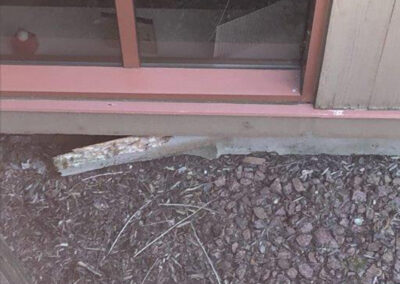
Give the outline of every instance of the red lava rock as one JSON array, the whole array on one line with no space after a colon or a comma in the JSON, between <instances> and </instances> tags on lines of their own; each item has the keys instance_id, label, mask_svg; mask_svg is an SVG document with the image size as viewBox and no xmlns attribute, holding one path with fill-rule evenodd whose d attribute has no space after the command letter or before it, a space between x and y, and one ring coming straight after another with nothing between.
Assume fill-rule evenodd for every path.
<instances>
[{"instance_id":1,"label":"red lava rock","mask_svg":"<svg viewBox=\"0 0 400 284\"><path fill-rule=\"evenodd\" d=\"M262 219L266 219L268 216L265 211L264 208L258 207L257 207L253 209L254 214L257 218Z\"/></svg>"},{"instance_id":2,"label":"red lava rock","mask_svg":"<svg viewBox=\"0 0 400 284\"><path fill-rule=\"evenodd\" d=\"M399 186L400 184L400 178L396 178L392 180L392 184L395 186Z\"/></svg>"},{"instance_id":3,"label":"red lava rock","mask_svg":"<svg viewBox=\"0 0 400 284\"><path fill-rule=\"evenodd\" d=\"M225 176L222 176L218 178L214 183L217 187L221 187L225 186L226 182L226 180Z\"/></svg>"},{"instance_id":4,"label":"red lava rock","mask_svg":"<svg viewBox=\"0 0 400 284\"><path fill-rule=\"evenodd\" d=\"M244 240L248 241L248 239L249 241L251 237L251 233L249 229L247 229L243 231L243 236Z\"/></svg>"},{"instance_id":5,"label":"red lava rock","mask_svg":"<svg viewBox=\"0 0 400 284\"><path fill-rule=\"evenodd\" d=\"M319 229L314 233L315 239L318 245L330 248L338 248L338 245L336 241L333 237L330 231L326 229L322 228Z\"/></svg>"},{"instance_id":6,"label":"red lava rock","mask_svg":"<svg viewBox=\"0 0 400 284\"><path fill-rule=\"evenodd\" d=\"M247 178L241 178L240 180L240 184L247 186L252 184L252 180Z\"/></svg>"},{"instance_id":7,"label":"red lava rock","mask_svg":"<svg viewBox=\"0 0 400 284\"><path fill-rule=\"evenodd\" d=\"M238 269L236 271L236 276L241 280L243 280L247 270L247 267L244 265L240 265Z\"/></svg>"},{"instance_id":8,"label":"red lava rock","mask_svg":"<svg viewBox=\"0 0 400 284\"><path fill-rule=\"evenodd\" d=\"M290 267L290 263L288 259L279 259L278 261L278 265L281 269L285 270L289 268Z\"/></svg>"},{"instance_id":9,"label":"red lava rock","mask_svg":"<svg viewBox=\"0 0 400 284\"><path fill-rule=\"evenodd\" d=\"M303 277L307 279L311 279L313 276L314 271L313 270L311 266L306 263L303 263L299 265L299 272Z\"/></svg>"},{"instance_id":10,"label":"red lava rock","mask_svg":"<svg viewBox=\"0 0 400 284\"><path fill-rule=\"evenodd\" d=\"M272 183L270 187L272 189L270 190L276 193L281 194L282 194L282 186L279 178L275 179L273 183Z\"/></svg>"},{"instance_id":11,"label":"red lava rock","mask_svg":"<svg viewBox=\"0 0 400 284\"><path fill-rule=\"evenodd\" d=\"M368 269L366 272L365 276L363 278L364 283L370 283L372 284L374 281L374 279L380 277L382 274L382 270L379 268L374 264L372 264ZM377 283L379 283L378 281Z\"/></svg>"},{"instance_id":12,"label":"red lava rock","mask_svg":"<svg viewBox=\"0 0 400 284\"><path fill-rule=\"evenodd\" d=\"M352 198L352 200L358 203L366 202L367 198L367 197L366 193L359 190L355 190L357 191L354 191Z\"/></svg>"},{"instance_id":13,"label":"red lava rock","mask_svg":"<svg viewBox=\"0 0 400 284\"><path fill-rule=\"evenodd\" d=\"M265 174L261 171L257 170L259 171L256 171L254 178L255 180L259 181L263 181L265 178Z\"/></svg>"},{"instance_id":14,"label":"red lava rock","mask_svg":"<svg viewBox=\"0 0 400 284\"><path fill-rule=\"evenodd\" d=\"M297 243L302 247L306 247L310 245L312 239L312 235L302 234L300 235L296 238Z\"/></svg>"},{"instance_id":15,"label":"red lava rock","mask_svg":"<svg viewBox=\"0 0 400 284\"><path fill-rule=\"evenodd\" d=\"M288 277L293 280L294 279L297 277L298 273L298 272L295 268L291 267L293 268L289 268L287 272Z\"/></svg>"},{"instance_id":16,"label":"red lava rock","mask_svg":"<svg viewBox=\"0 0 400 284\"><path fill-rule=\"evenodd\" d=\"M310 223L305 223L305 224L301 226L300 231L304 234L310 233L313 229L313 225Z\"/></svg>"},{"instance_id":17,"label":"red lava rock","mask_svg":"<svg viewBox=\"0 0 400 284\"><path fill-rule=\"evenodd\" d=\"M303 183L299 180L301 179L295 178L292 181L292 183L296 191L300 193L306 191L306 190L303 185Z\"/></svg>"}]
</instances>

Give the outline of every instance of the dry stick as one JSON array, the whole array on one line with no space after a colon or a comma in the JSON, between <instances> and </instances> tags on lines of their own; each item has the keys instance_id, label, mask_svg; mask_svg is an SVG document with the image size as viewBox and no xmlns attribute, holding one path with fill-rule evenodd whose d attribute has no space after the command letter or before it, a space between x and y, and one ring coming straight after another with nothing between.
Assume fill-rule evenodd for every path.
<instances>
[{"instance_id":1,"label":"dry stick","mask_svg":"<svg viewBox=\"0 0 400 284\"><path fill-rule=\"evenodd\" d=\"M160 206L173 207L182 207L189 208L200 209L201 207L199 206L188 204L169 203L161 203ZM217 212L213 210L208 208L204 208L204 210L206 210L212 213L217 213Z\"/></svg>"},{"instance_id":2,"label":"dry stick","mask_svg":"<svg viewBox=\"0 0 400 284\"><path fill-rule=\"evenodd\" d=\"M86 269L92 273L99 277L102 277L102 274L93 268L92 266L85 263L81 261L80 260L77 264L77 265L82 267Z\"/></svg>"},{"instance_id":3,"label":"dry stick","mask_svg":"<svg viewBox=\"0 0 400 284\"><path fill-rule=\"evenodd\" d=\"M119 172L113 172L100 174L92 176L90 176L81 180L82 182L92 179L99 177L105 176L116 175L122 174L125 173L121 171Z\"/></svg>"},{"instance_id":4,"label":"dry stick","mask_svg":"<svg viewBox=\"0 0 400 284\"><path fill-rule=\"evenodd\" d=\"M169 228L157 237L150 242L137 252L134 256L134 258L141 254L144 251L149 247L162 238L175 228L182 224L204 209L211 203L215 201L217 199L213 199L215 200L210 201L190 215L184 218L174 225Z\"/></svg>"},{"instance_id":5,"label":"dry stick","mask_svg":"<svg viewBox=\"0 0 400 284\"><path fill-rule=\"evenodd\" d=\"M158 263L159 259L156 259L146 274L144 278L141 283L142 284L144 284L147 279L149 276L154 267L155 267L156 263Z\"/></svg>"},{"instance_id":6,"label":"dry stick","mask_svg":"<svg viewBox=\"0 0 400 284\"><path fill-rule=\"evenodd\" d=\"M191 223L191 227L193 231L194 235L196 239L196 240L202 249L206 257L209 264L210 265L215 276L218 284L220 284L222 283L217 271L216 270L211 259L210 258L205 248L197 234L196 230L193 224L194 223Z\"/></svg>"},{"instance_id":7,"label":"dry stick","mask_svg":"<svg viewBox=\"0 0 400 284\"><path fill-rule=\"evenodd\" d=\"M151 199L150 201L148 201L134 213L131 216L120 231L112 244L107 254L104 258L109 255L115 246L117 242L126 228L133 220L138 214L140 212L149 205L152 201Z\"/></svg>"}]
</instances>

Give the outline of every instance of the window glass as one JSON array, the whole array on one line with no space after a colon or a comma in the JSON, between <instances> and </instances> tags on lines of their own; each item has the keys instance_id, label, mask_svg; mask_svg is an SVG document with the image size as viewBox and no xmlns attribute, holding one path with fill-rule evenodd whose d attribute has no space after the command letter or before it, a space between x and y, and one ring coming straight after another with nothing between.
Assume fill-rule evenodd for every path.
<instances>
[{"instance_id":1,"label":"window glass","mask_svg":"<svg viewBox=\"0 0 400 284\"><path fill-rule=\"evenodd\" d=\"M0 0L0 54L2 62L49 63L103 64L121 65L122 60L117 21L114 4L114 0Z\"/></svg>"},{"instance_id":2,"label":"window glass","mask_svg":"<svg viewBox=\"0 0 400 284\"><path fill-rule=\"evenodd\" d=\"M140 53L142 62L156 64L167 63L188 65L186 64L237 65L263 66L267 68L299 68L303 52L307 20L312 0L170 0L135 0L136 16Z\"/></svg>"}]
</instances>

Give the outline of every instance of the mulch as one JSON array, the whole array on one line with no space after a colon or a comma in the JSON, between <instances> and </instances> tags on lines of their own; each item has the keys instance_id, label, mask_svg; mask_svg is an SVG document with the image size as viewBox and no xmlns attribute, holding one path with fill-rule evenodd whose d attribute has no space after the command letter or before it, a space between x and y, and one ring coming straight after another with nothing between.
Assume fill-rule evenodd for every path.
<instances>
[{"instance_id":1,"label":"mulch","mask_svg":"<svg viewBox=\"0 0 400 284\"><path fill-rule=\"evenodd\" d=\"M248 156L224 156L212 161L190 156L182 156L114 167L71 177L60 177L51 166L51 157L66 149L52 141L38 141L32 136L0 136L0 177L1 203L0 234L14 251L36 283L299 283L400 283L400 157L370 156L334 156L322 155L310 156L278 155L274 153L259 153Z\"/></svg>"}]
</instances>

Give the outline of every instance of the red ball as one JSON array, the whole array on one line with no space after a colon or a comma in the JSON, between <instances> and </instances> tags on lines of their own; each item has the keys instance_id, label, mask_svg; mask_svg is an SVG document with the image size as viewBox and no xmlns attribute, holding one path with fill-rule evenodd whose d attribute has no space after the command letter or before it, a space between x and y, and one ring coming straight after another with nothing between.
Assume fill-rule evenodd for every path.
<instances>
[{"instance_id":1,"label":"red ball","mask_svg":"<svg viewBox=\"0 0 400 284\"><path fill-rule=\"evenodd\" d=\"M14 54L20 57L25 58L32 58L38 49L39 45L39 43L37 37L34 33L21 29L16 32L14 36L11 40L11 44Z\"/></svg>"}]
</instances>

